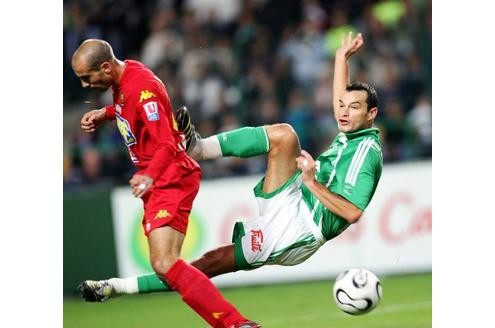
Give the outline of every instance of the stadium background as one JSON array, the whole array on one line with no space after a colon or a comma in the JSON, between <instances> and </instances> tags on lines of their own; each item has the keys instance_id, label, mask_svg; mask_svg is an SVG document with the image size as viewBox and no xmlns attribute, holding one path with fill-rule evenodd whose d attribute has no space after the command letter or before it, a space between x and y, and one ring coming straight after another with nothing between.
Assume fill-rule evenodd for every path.
<instances>
[{"instance_id":1,"label":"stadium background","mask_svg":"<svg viewBox=\"0 0 495 328\"><path fill-rule=\"evenodd\" d=\"M174 108L186 104L191 111L200 133L205 136L242 126L289 121L298 132L303 148L315 155L327 146L338 130L331 113L331 88L333 55L343 30L360 31L365 37L365 47L351 62L351 79L371 82L378 89L380 114L376 124L381 130L384 146L385 173L389 167L408 175L410 165L431 165L431 1L223 1L219 0L165 1L128 1L64 1L64 287L64 326L71 327L86 326L79 321L83 314L74 310L80 302L71 299L75 294L74 286L82 279L114 276L119 273L119 250L113 202L114 195L125 186L133 171L116 126L109 124L92 136L81 133L78 122L83 112L89 109L86 100L101 106L111 101L110 94L94 94L81 88L70 67L70 55L85 38L103 38L111 43L118 58L132 58L141 60L154 70L166 85ZM205 183L227 184L234 179L257 177L265 171L265 159L260 157L248 160L225 159L202 163ZM427 274L410 278L421 280L423 288L418 300L431 300L431 276ZM431 325L431 305L421 308L423 321L402 325L406 327L426 327ZM406 268L399 273L431 271L431 254L427 254L427 263L415 268ZM196 228L196 240L188 246L193 257L195 245L206 231ZM417 183L430 192L431 183L427 175ZM412 207L402 209L401 215L407 217L415 215ZM253 303L268 296L261 291L252 296ZM287 287L288 297L299 299L298 292ZM397 192L387 188L380 192L393 198ZM134 306L148 297L129 298ZM359 261L373 264L373 256ZM177 322L177 327L190 327L188 323ZM430 198L429 227L431 235L431 202ZM158 303L162 301L154 296L149 299ZM240 290L240 295L249 294L249 290ZM401 316L394 327L401 327ZM166 304L173 302L167 294ZM191 325L201 326L201 321L197 321ZM340 326L353 327L348 322ZM332 306L328 297L326 307ZM333 274L328 274L327 284ZM387 327L382 321L378 326Z\"/></svg>"}]
</instances>

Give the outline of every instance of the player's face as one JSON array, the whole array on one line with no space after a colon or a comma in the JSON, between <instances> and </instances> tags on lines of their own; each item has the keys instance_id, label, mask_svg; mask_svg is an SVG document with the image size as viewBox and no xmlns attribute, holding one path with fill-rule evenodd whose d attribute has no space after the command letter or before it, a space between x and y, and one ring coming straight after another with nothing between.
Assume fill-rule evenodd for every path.
<instances>
[{"instance_id":1,"label":"player's face","mask_svg":"<svg viewBox=\"0 0 495 328\"><path fill-rule=\"evenodd\" d=\"M88 67L83 63L75 63L73 66L74 71L80 80L83 88L90 88L101 92L105 91L112 85L113 81L110 75L106 73L103 68L97 69L92 69Z\"/></svg>"},{"instance_id":2,"label":"player's face","mask_svg":"<svg viewBox=\"0 0 495 328\"><path fill-rule=\"evenodd\" d=\"M345 133L352 132L371 127L373 120L376 116L377 111L377 107L368 110L367 99L367 91L359 90L357 91L351 91L345 92L339 101L339 106L335 113L335 118L338 124L339 130Z\"/></svg>"}]
</instances>

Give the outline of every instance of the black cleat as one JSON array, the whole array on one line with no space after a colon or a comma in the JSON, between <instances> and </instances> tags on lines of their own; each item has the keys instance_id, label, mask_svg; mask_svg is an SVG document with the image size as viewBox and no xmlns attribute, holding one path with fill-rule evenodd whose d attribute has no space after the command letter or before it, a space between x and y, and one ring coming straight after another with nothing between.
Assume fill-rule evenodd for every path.
<instances>
[{"instance_id":1,"label":"black cleat","mask_svg":"<svg viewBox=\"0 0 495 328\"><path fill-rule=\"evenodd\" d=\"M194 147L196 145L197 141L201 139L201 136L195 131L195 127L192 122L190 114L187 109L185 105L176 110L175 117L178 127L179 131L183 132L185 136L186 142L186 152L190 152Z\"/></svg>"},{"instance_id":2,"label":"black cleat","mask_svg":"<svg viewBox=\"0 0 495 328\"><path fill-rule=\"evenodd\" d=\"M112 296L113 292L113 287L106 281L98 281L86 280L79 285L78 288L82 298L87 302L103 302L107 300Z\"/></svg>"}]
</instances>

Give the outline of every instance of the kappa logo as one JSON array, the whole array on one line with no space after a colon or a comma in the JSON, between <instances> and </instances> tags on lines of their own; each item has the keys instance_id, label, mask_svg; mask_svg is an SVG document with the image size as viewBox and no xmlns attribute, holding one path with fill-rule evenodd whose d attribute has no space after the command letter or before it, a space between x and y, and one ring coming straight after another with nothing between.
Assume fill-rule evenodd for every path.
<instances>
[{"instance_id":1,"label":"kappa logo","mask_svg":"<svg viewBox=\"0 0 495 328\"><path fill-rule=\"evenodd\" d=\"M212 315L214 319L218 320L223 314L223 312L213 312Z\"/></svg>"},{"instance_id":2,"label":"kappa logo","mask_svg":"<svg viewBox=\"0 0 495 328\"><path fill-rule=\"evenodd\" d=\"M170 217L170 213L167 210L161 209L157 212L157 213L154 218L154 220L168 217L169 215Z\"/></svg>"},{"instance_id":3,"label":"kappa logo","mask_svg":"<svg viewBox=\"0 0 495 328\"><path fill-rule=\"evenodd\" d=\"M257 230L251 230L251 250L254 252L260 252L262 251L263 237L263 233L261 229Z\"/></svg>"},{"instance_id":4,"label":"kappa logo","mask_svg":"<svg viewBox=\"0 0 495 328\"><path fill-rule=\"evenodd\" d=\"M148 90L142 90L140 94L140 98L139 103L143 103L142 102L149 99L153 97L156 97L156 95Z\"/></svg>"}]
</instances>

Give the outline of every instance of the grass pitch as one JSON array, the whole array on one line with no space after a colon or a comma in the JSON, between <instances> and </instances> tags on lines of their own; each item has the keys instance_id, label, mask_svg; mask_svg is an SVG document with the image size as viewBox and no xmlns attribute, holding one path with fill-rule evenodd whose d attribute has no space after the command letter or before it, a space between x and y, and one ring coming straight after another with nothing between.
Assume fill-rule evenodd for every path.
<instances>
[{"instance_id":1,"label":"grass pitch","mask_svg":"<svg viewBox=\"0 0 495 328\"><path fill-rule=\"evenodd\" d=\"M246 316L267 328L387 328L424 328L432 326L432 274L421 274L419 275L395 276L381 278L383 289L383 298L379 306L370 313L360 316L353 316L343 313L336 307L331 294L333 280L325 281L222 289L222 294ZM177 293L156 293L154 294L125 296L102 303L86 303L82 299L72 298L64 299L63 318L65 328L203 328L208 326L202 319L185 305Z\"/></svg>"}]
</instances>

